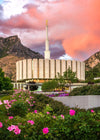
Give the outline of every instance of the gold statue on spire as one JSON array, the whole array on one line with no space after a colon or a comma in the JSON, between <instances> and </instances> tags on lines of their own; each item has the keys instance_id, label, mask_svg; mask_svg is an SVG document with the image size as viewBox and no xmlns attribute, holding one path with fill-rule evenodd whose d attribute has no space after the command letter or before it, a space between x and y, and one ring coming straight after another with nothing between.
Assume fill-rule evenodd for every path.
<instances>
[{"instance_id":1,"label":"gold statue on spire","mask_svg":"<svg viewBox=\"0 0 100 140\"><path fill-rule=\"evenodd\" d=\"M46 26L48 26L48 20L46 20Z\"/></svg>"}]
</instances>

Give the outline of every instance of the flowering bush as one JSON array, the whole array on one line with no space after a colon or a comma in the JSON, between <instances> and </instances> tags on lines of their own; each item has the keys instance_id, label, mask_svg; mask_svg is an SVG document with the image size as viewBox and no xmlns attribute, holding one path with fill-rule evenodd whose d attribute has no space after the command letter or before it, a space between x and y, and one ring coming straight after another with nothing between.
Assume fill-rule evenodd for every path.
<instances>
[{"instance_id":1,"label":"flowering bush","mask_svg":"<svg viewBox=\"0 0 100 140\"><path fill-rule=\"evenodd\" d=\"M38 101L34 99L36 99L36 95L29 92L22 92L20 90L20 95L16 90L15 94L12 95L11 99L7 101L2 101L1 99L1 104L0 106L4 107L6 109L6 113L3 113L3 110L0 111L0 140L48 140L52 140L56 139L67 140L65 139L72 140L96 140L100 139L100 113L99 111L97 112L92 109L88 111L82 112L81 110L73 109L66 109L66 113L64 114L59 112L57 113L54 111L51 105L53 104L55 105L55 101L51 104L51 98L48 103L46 99L49 97L43 96L39 96L37 95L41 101L42 97L46 97L45 101L47 103L43 105L43 110L40 111L35 109L36 106ZM18 103L22 105L23 107L23 104L27 105L27 109L26 113L21 109L25 114L26 115L21 115L24 117L21 117L20 113L21 113L19 108L15 108L20 112L15 113L15 109L14 112L14 116L11 115L12 112L13 114L13 110L11 113L11 109L16 103L18 107L19 107ZM4 106L7 104L11 105L11 108L8 109ZM2 117L2 113L3 115L3 119ZM29 106L32 105L33 103L33 106ZM58 103L57 101L56 104ZM63 107L64 109L64 104Z\"/></svg>"},{"instance_id":2,"label":"flowering bush","mask_svg":"<svg viewBox=\"0 0 100 140\"><path fill-rule=\"evenodd\" d=\"M17 101L15 101L12 105L12 106L9 110L9 112L10 114L15 116L18 115L23 117L24 116L25 116L28 110L28 106L27 103L23 102L25 101L19 100Z\"/></svg>"}]
</instances>

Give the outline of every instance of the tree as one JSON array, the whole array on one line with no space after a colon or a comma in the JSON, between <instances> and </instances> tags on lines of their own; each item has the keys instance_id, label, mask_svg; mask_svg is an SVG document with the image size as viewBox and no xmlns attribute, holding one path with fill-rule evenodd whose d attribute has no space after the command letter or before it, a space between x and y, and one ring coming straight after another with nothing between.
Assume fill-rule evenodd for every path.
<instances>
[{"instance_id":1,"label":"tree","mask_svg":"<svg viewBox=\"0 0 100 140\"><path fill-rule=\"evenodd\" d=\"M13 84L12 86L11 81L8 77L4 77L4 73L0 67L0 91L5 90L12 90L13 88Z\"/></svg>"},{"instance_id":2,"label":"tree","mask_svg":"<svg viewBox=\"0 0 100 140\"><path fill-rule=\"evenodd\" d=\"M86 71L85 73L85 77L88 82L92 82L94 79L93 70L91 69L90 71Z\"/></svg>"},{"instance_id":3,"label":"tree","mask_svg":"<svg viewBox=\"0 0 100 140\"><path fill-rule=\"evenodd\" d=\"M44 82L42 85L42 90L45 91L51 91L55 89L55 88L59 88L63 90L65 87L66 83L70 83L70 84L74 82L77 82L78 80L76 77L76 73L71 71L73 70L70 69L70 68L66 71L65 71L63 75L61 75L58 73L56 77L55 75L55 79L51 80L52 81Z\"/></svg>"},{"instance_id":4,"label":"tree","mask_svg":"<svg viewBox=\"0 0 100 140\"><path fill-rule=\"evenodd\" d=\"M8 77L4 77L3 82L4 84L3 89L8 90L12 90L13 86L11 83L11 81Z\"/></svg>"},{"instance_id":5,"label":"tree","mask_svg":"<svg viewBox=\"0 0 100 140\"><path fill-rule=\"evenodd\" d=\"M78 80L76 76L76 72L72 72L72 71L69 67L68 70L64 72L64 76L63 74L64 79L66 79L68 83L71 83L78 82Z\"/></svg>"}]
</instances>

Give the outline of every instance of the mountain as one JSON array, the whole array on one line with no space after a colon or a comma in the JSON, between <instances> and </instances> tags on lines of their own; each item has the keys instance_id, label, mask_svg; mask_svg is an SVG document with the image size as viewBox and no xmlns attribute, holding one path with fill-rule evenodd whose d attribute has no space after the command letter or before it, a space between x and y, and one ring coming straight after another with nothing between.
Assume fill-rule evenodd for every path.
<instances>
[{"instance_id":1,"label":"mountain","mask_svg":"<svg viewBox=\"0 0 100 140\"><path fill-rule=\"evenodd\" d=\"M2 68L5 73L5 77L6 76L10 77L13 81L16 81L16 62L19 60L31 58L33 59L34 58L45 58L42 55L37 52L35 52L21 44L21 42L19 38L17 37L19 36L11 36L7 38L4 38L0 37L0 68Z\"/></svg>"},{"instance_id":2,"label":"mountain","mask_svg":"<svg viewBox=\"0 0 100 140\"><path fill-rule=\"evenodd\" d=\"M12 55L20 57L24 56L22 57L26 58L43 58L43 56L37 52L35 52L28 48L22 45L20 39L19 40L18 36L11 36L7 38L4 38L0 37L0 58L4 57L8 55Z\"/></svg>"},{"instance_id":3,"label":"mountain","mask_svg":"<svg viewBox=\"0 0 100 140\"><path fill-rule=\"evenodd\" d=\"M100 51L98 52L97 52L91 56L86 60L84 61L86 66L86 70L90 70L92 68L97 67L95 68L100 68Z\"/></svg>"}]
</instances>

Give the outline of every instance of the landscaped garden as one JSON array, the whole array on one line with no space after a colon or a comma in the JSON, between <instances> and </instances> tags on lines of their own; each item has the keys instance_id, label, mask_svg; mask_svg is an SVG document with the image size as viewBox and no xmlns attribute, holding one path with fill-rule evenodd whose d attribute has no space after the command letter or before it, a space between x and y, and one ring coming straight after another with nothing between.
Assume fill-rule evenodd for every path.
<instances>
[{"instance_id":1,"label":"landscaped garden","mask_svg":"<svg viewBox=\"0 0 100 140\"><path fill-rule=\"evenodd\" d=\"M95 110L96 109L87 110L87 111L75 108L69 108L65 106L61 103L50 98L44 95L38 94L33 94L32 92L26 91L17 91L17 90L11 95L5 96L0 99L0 140L47 140L59 140L57 139L64 140L66 139L71 140L96 140L100 139L100 113L99 109Z\"/></svg>"}]
</instances>

